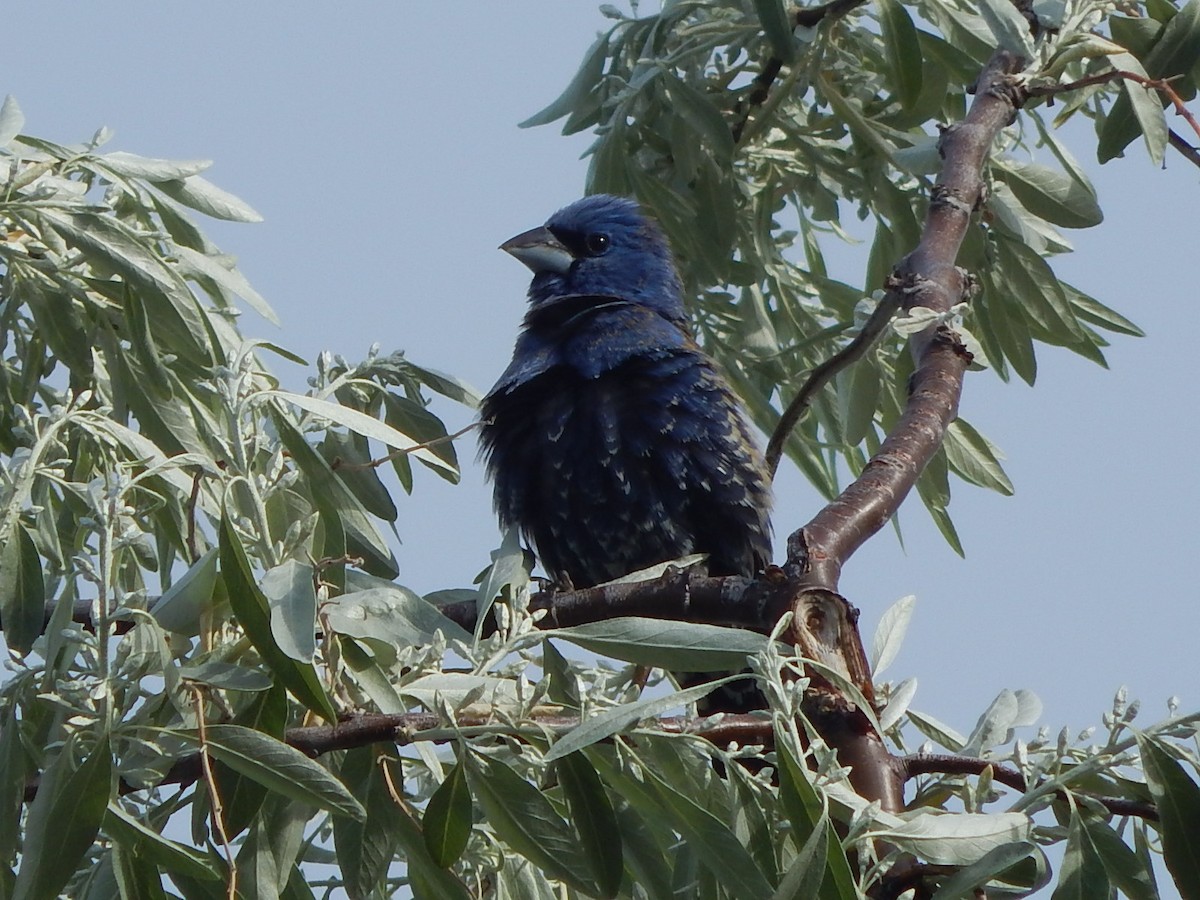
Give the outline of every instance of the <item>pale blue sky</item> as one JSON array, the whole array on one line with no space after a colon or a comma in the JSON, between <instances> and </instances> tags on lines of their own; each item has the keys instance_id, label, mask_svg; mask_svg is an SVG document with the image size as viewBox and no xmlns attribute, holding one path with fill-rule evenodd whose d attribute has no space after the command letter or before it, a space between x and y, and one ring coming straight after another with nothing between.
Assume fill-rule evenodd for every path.
<instances>
[{"instance_id":1,"label":"pale blue sky","mask_svg":"<svg viewBox=\"0 0 1200 900\"><path fill-rule=\"evenodd\" d=\"M548 0L502 4L206 4L192 8L148 2L42 3L6 8L3 92L18 97L30 133L64 142L84 141L102 124L117 132L110 148L157 156L215 159L209 178L251 202L267 219L257 226L204 225L273 305L284 323L281 331L248 315L243 328L313 358L323 348L359 359L373 341L488 388L507 362L523 307L527 271L494 248L582 193L587 135L561 138L553 127L522 131L515 124L556 96L605 21L591 3ZM1200 328L1195 274L1198 171L1173 153L1159 172L1136 144L1127 158L1098 168L1088 142L1072 142L1096 181L1108 219L1100 228L1072 235L1080 252L1055 264L1064 277L1137 321L1149 334L1144 340L1116 338L1109 373L1063 351L1041 350L1039 386L1003 385L992 373L970 374L961 412L1005 450L1018 495L1006 499L959 483L951 509L968 553L964 562L948 549L917 502L904 508L907 552L885 531L847 565L842 590L861 609L867 642L880 613L902 594L917 594L917 612L907 643L887 676L920 678L915 706L966 732L1000 688L1030 688L1046 702L1043 720L1053 728L1097 724L1118 685L1144 700L1146 722L1165 716L1165 698L1178 693L1186 710L1200 707L1196 653L1200 622L1197 440L1193 345ZM420 591L467 584L497 541L488 488L473 465L457 489L422 471L414 497L401 505L401 581ZM777 483L776 544L818 508L814 492L791 472ZM290 387L302 387L305 372L281 362L276 369ZM465 410L442 406L452 429L470 420ZM466 439L459 454L473 461L474 439Z\"/></svg>"}]
</instances>

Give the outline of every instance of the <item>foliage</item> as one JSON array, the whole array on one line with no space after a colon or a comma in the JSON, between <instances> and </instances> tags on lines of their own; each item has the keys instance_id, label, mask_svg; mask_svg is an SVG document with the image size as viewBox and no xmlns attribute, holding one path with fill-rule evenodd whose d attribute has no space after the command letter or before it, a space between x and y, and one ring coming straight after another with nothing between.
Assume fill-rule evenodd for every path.
<instances>
[{"instance_id":1,"label":"foliage","mask_svg":"<svg viewBox=\"0 0 1200 900\"><path fill-rule=\"evenodd\" d=\"M254 210L201 177L208 164L104 151L105 133L71 148L28 136L14 100L0 109L0 266L0 555L0 616L12 661L0 694L0 894L15 897L305 897L342 888L350 897L568 896L849 898L882 892L915 857L941 897L1026 895L1057 878L1055 895L1157 897L1152 861L1159 852L1183 894L1200 894L1200 864L1191 848L1200 817L1195 714L1134 730L1137 707L1119 696L1100 733L1016 736L1040 717L1032 694L1003 691L967 736L911 707L915 683L879 680L907 626L911 602L884 617L874 654L879 727L917 780L906 811L888 813L851 792L843 766L800 704L815 679L837 675L771 639L727 628L632 618L554 630L525 610L530 588L520 547L505 543L478 591L420 597L399 585L383 525L394 526L398 508L370 462L387 456L406 492L415 486L411 458L450 480L458 477L454 445L426 406L430 391L472 404L469 388L394 353L357 363L323 354L304 395L284 389L262 359L291 353L240 334L238 301L272 319L271 309L195 224L191 213L253 222ZM1005 1L833 4L794 31L782 2L668 3L659 15L613 18L561 99L530 121L597 129L589 187L638 195L660 218L682 256L700 335L729 371L764 430L813 366L848 340L917 236L936 161L936 129L961 119L969 85L997 44L1026 53L1030 89L1121 70L1168 76L1189 97L1200 76L1200 3L1037 2L1037 30ZM955 325L975 335L978 361L1033 382L1039 342L1103 362L1104 332L1139 333L1126 319L1056 277L1044 258L1070 249L1059 229L1097 225L1101 213L1090 184L1034 100L994 149L989 200L959 262L978 276L980 291ZM901 413L909 370L904 321L816 401L787 452L826 496L836 494L841 463L856 472ZM1157 160L1169 138L1158 97L1134 82L1108 80L1071 90L1055 115L1092 118L1101 159L1114 157L1140 133ZM716 740L722 724L662 715L692 705L710 686L679 690L662 675L642 690L638 666L716 672L747 664L771 703L739 746ZM992 489L1010 490L992 443L960 421L920 490L951 542L948 472ZM871 251L860 283L831 276L829 239L865 232ZM498 613L496 634L464 631L444 604L468 598ZM365 712L393 716L390 727L350 741ZM905 756L918 740L964 764ZM1064 853L1056 875L1044 847Z\"/></svg>"}]
</instances>

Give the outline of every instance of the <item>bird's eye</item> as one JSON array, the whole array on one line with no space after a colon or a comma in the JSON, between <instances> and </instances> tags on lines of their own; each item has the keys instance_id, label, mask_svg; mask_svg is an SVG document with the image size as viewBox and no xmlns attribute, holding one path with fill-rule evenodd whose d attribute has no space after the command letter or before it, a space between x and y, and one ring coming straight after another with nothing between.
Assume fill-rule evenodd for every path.
<instances>
[{"instance_id":1,"label":"bird's eye","mask_svg":"<svg viewBox=\"0 0 1200 900\"><path fill-rule=\"evenodd\" d=\"M589 255L594 256L599 256L607 252L610 246L610 239L607 235L600 233L590 233L585 240L585 246Z\"/></svg>"}]
</instances>

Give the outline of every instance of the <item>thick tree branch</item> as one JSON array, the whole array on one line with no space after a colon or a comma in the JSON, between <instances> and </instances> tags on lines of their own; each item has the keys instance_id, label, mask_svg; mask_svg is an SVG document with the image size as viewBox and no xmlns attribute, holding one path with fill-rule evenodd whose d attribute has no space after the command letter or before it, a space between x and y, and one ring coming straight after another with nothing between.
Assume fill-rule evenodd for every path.
<instances>
[{"instance_id":1,"label":"thick tree branch","mask_svg":"<svg viewBox=\"0 0 1200 900\"><path fill-rule=\"evenodd\" d=\"M910 345L917 362L910 384L910 396L902 417L856 480L806 525L788 537L788 563L803 571L808 582L835 591L844 561L892 517L942 443L946 428L955 419L964 373L971 357L955 336L946 326L933 326L914 336ZM995 137L1012 119L1021 99L1009 77L1019 71L1023 61L1007 51L996 51L979 78L975 100L963 122L945 130L938 148L946 163L933 189L921 241L896 269L902 307L924 306L944 313L965 296L968 287L966 274L955 266L957 254L983 190L982 170Z\"/></svg>"}]
</instances>

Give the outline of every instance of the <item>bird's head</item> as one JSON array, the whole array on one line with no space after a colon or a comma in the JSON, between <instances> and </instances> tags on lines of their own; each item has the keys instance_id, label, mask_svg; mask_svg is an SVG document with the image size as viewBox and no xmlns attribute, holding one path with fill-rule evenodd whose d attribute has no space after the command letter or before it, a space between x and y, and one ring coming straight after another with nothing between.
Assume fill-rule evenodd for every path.
<instances>
[{"instance_id":1,"label":"bird's head","mask_svg":"<svg viewBox=\"0 0 1200 900\"><path fill-rule=\"evenodd\" d=\"M529 294L534 310L566 297L588 295L615 297L650 307L674 323L684 319L681 284L667 240L656 222L644 215L636 202L620 197L601 194L586 197L556 212L543 226L515 236L500 246L534 272Z\"/></svg>"}]
</instances>

